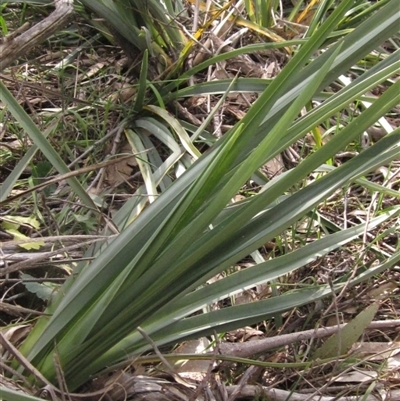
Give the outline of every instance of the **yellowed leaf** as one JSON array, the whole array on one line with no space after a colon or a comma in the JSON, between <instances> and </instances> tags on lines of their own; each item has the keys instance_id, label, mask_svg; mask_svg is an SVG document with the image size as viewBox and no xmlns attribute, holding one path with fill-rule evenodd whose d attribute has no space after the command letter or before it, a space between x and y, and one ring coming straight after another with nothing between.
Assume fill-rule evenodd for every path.
<instances>
[{"instance_id":1,"label":"yellowed leaf","mask_svg":"<svg viewBox=\"0 0 400 401\"><path fill-rule=\"evenodd\" d=\"M22 248L27 250L31 250L33 249L38 250L43 246L46 244L42 241L38 241L40 242L28 242L21 244L17 244ZM10 229L5 229L6 232L14 236L14 240L19 241L29 240L30 238L23 234L19 231L18 230L13 228L8 228Z\"/></svg>"}]
</instances>

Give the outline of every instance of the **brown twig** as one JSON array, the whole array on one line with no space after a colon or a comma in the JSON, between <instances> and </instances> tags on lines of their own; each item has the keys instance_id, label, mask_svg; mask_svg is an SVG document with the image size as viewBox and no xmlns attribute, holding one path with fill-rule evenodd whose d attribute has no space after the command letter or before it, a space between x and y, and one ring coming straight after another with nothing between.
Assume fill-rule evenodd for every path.
<instances>
[{"instance_id":1,"label":"brown twig","mask_svg":"<svg viewBox=\"0 0 400 401\"><path fill-rule=\"evenodd\" d=\"M382 399L380 396L368 395L365 394L357 396L343 396L339 398L331 396L321 396L319 395L311 396L307 394L296 393L291 391L276 389L272 389L255 385L248 385L240 390L239 396L249 398L258 396L263 393L266 395L269 401L284 401L290 399L290 401L334 401L339 399L343 401L378 401ZM400 401L400 390L391 390L386 399L393 401ZM233 385L228 387L227 388L229 394L235 392L238 386Z\"/></svg>"},{"instance_id":2,"label":"brown twig","mask_svg":"<svg viewBox=\"0 0 400 401\"><path fill-rule=\"evenodd\" d=\"M43 383L47 385L52 386L50 382L19 352L10 341L8 341L4 335L0 331L0 342L3 347L9 351L22 366L38 379Z\"/></svg>"},{"instance_id":3,"label":"brown twig","mask_svg":"<svg viewBox=\"0 0 400 401\"><path fill-rule=\"evenodd\" d=\"M50 179L43 183L35 186L24 191L14 196L8 197L5 201L0 202L0 207L10 202L20 198L28 194L46 187L49 185L74 177L81 174L89 172L94 170L103 168L108 166L114 164L121 162L121 160L128 159L132 157L132 155L126 155L119 158L112 159L102 162L95 165L88 166L63 174L57 176L51 179Z\"/></svg>"},{"instance_id":4,"label":"brown twig","mask_svg":"<svg viewBox=\"0 0 400 401\"><path fill-rule=\"evenodd\" d=\"M0 302L0 311L3 312L7 313L14 316L23 316L29 314L27 315L49 316L48 314L40 312L30 309L15 305L8 304L3 302Z\"/></svg>"},{"instance_id":5,"label":"brown twig","mask_svg":"<svg viewBox=\"0 0 400 401\"><path fill-rule=\"evenodd\" d=\"M0 63L0 71L2 71L9 66L22 55L26 53L32 48L36 46L52 35L66 25L73 13L73 4L71 0L55 0L55 11L47 17L29 29L25 30L28 26L24 25L15 32L4 38L0 46L0 52L1 56Z\"/></svg>"},{"instance_id":6,"label":"brown twig","mask_svg":"<svg viewBox=\"0 0 400 401\"><path fill-rule=\"evenodd\" d=\"M220 344L220 350L221 354L232 355L245 358L270 350L291 344L298 341L302 341L317 338L322 338L336 333L343 328L347 324L340 324L342 325L323 328L307 330L300 332L281 335L270 338L261 339L257 341L250 341L242 343L229 343L225 342ZM380 329L386 327L396 327L400 326L400 319L395 320L370 322L372 323L366 329Z\"/></svg>"}]
</instances>

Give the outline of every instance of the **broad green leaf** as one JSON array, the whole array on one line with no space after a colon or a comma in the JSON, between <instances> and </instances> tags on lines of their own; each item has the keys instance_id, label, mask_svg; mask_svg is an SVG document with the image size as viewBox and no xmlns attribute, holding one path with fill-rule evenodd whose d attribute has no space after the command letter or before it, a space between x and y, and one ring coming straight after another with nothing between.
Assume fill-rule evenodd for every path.
<instances>
[{"instance_id":1,"label":"broad green leaf","mask_svg":"<svg viewBox=\"0 0 400 401\"><path fill-rule=\"evenodd\" d=\"M47 301L50 299L51 295L54 290L55 286L51 283L45 283L33 282L31 281L35 278L34 277L28 274L24 273L21 276L22 282L26 289L30 292L34 294L39 298L45 301Z\"/></svg>"},{"instance_id":2,"label":"broad green leaf","mask_svg":"<svg viewBox=\"0 0 400 401\"><path fill-rule=\"evenodd\" d=\"M333 335L319 348L315 352L312 356L311 360L323 359L333 357L339 357L349 352L354 343L359 339L373 319L379 308L379 303L374 303L366 308L350 321L339 331Z\"/></svg>"}]
</instances>

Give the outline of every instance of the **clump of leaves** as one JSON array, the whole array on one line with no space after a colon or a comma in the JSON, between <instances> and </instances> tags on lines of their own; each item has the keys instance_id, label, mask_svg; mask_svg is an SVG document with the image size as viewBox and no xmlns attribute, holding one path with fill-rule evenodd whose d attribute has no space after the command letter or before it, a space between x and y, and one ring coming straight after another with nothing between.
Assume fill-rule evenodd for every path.
<instances>
[{"instance_id":1,"label":"clump of leaves","mask_svg":"<svg viewBox=\"0 0 400 401\"><path fill-rule=\"evenodd\" d=\"M354 182L367 188L385 193L386 189L370 182L366 177L369 172L397 157L400 138L400 129L395 130L373 145L339 167L325 166L325 162L353 141L400 101L400 81L395 82L365 110L345 126L339 128L331 140L319 147L296 167L270 181L258 173L260 167L317 126L395 74L400 67L397 53L388 56L348 85L328 96L321 91L397 30L399 19L392 11L395 0L390 1L361 25L328 48L320 51L327 38L338 35L336 29L352 2L348 0L341 2L331 15L308 38L285 68L262 93L243 119L177 179L138 216L133 212L138 203L136 198L128 202L113 219L122 231L119 236L89 250L88 255L95 257L91 263L81 263L76 272L53 298L47 310L48 315L40 319L21 348L23 355L52 382L56 382L57 374L54 358L56 354L68 387L72 391L105 368L152 348L137 328L148 334L157 345L170 344L179 341L234 329L266 319L289 309L315 301L343 288L345 282L339 279L331 285L315 285L286 292L281 295L245 305L236 305L204 313L197 313L207 306L260 283L266 283L301 267L399 214L399 208L394 207L365 223L331 234L275 259L267 260L207 285L208 280L250 254L316 208L337 190ZM400 251L355 275L349 283L354 284L392 266L400 260ZM256 172L262 181L263 190L243 201L232 205L231 200ZM163 85L159 94L166 97L181 94L177 83ZM288 196L294 185L316 171L322 175ZM128 136L139 131L148 116L138 116L127 131ZM313 99L325 100L299 118L300 111ZM173 121L155 106L146 109L162 118L164 123ZM16 111L16 107L4 91L2 100ZM82 189L72 180L73 189L82 197ZM49 155L64 168L51 150L47 149ZM155 195L142 187L142 195ZM39 142L36 130L32 139ZM156 172L147 171L155 180ZM235 81L230 88L237 91Z\"/></svg>"}]
</instances>

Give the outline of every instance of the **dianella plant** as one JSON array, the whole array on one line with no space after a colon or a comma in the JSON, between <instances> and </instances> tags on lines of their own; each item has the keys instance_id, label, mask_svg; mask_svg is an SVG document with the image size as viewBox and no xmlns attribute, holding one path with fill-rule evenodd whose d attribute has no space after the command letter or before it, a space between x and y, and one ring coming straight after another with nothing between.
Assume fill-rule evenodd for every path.
<instances>
[{"instance_id":1,"label":"dianella plant","mask_svg":"<svg viewBox=\"0 0 400 401\"><path fill-rule=\"evenodd\" d=\"M128 201L113 219L121 234L87 250L87 255L94 258L89 262L81 262L72 276L53 296L45 315L39 318L20 350L23 354L50 382L57 383L57 370L61 371L70 392L106 368L153 348L141 333L146 333L157 346L175 344L183 340L219 333L259 322L340 291L344 285L353 285L395 265L400 259L399 249L391 256L379 257L376 263L330 284L317 284L301 287L253 303L215 308L208 307L258 284L269 283L321 257L390 219L395 223L400 209L394 206L366 221L346 229L333 227L315 240L273 259L265 259L259 252L254 265L231 274L220 275L306 216L317 224L322 224L317 212L320 205L335 192L353 184L397 197L397 192L368 180L369 173L399 157L400 129L394 129L377 142L360 150L357 155L339 166L327 162L351 143L359 141L364 132L400 102L400 81L392 79L400 70L399 50L380 57L365 73L354 75L351 70L362 68L362 60L398 31L400 16L393 12L398 0L391 0L376 8L354 29L338 30L353 4L353 0L343 0L329 15L295 46L295 54L273 81L245 79L205 83L187 87L186 82L191 76L214 63L230 57L229 53L219 54L183 73L178 79L160 85L157 95L166 102L192 95L232 92L260 92L259 96L243 118L216 142L207 153L200 154L191 142L184 144L195 161L188 169L156 195L149 193L150 184L141 189L141 194L154 196L153 201L136 213L140 201L135 197ZM295 167L271 179L262 174L261 167L324 122L335 118L337 126L329 141L322 141ZM160 102L153 104L147 99L146 114L139 114L126 126L126 133L132 142L141 137L143 130L158 132L166 128L183 131L181 138L189 138L190 127L176 127L177 120L165 112ZM249 179L262 188L239 202L232 201ZM341 121L336 118L351 104L357 104L357 112L351 120ZM165 27L165 36L179 38L179 32L157 14L156 18ZM148 171L155 189L165 177L159 171ZM383 82L387 88L378 98L367 94ZM237 52L250 53L270 44L242 47ZM101 13L105 6L100 0L90 7ZM192 137L202 138L205 133L203 126ZM334 82L342 82L332 91L325 90ZM141 1L130 0L137 8L142 7ZM156 43L162 49L164 37ZM141 33L132 31L133 40ZM219 280L208 281L219 274ZM14 368L24 371L16 362ZM121 21L113 21L116 29ZM120 2L113 2L116 9Z\"/></svg>"},{"instance_id":2,"label":"dianella plant","mask_svg":"<svg viewBox=\"0 0 400 401\"><path fill-rule=\"evenodd\" d=\"M176 1L140 0L83 0L82 3L105 21L105 28L110 30L117 41L129 54L133 58L133 54L139 55L141 51L148 50L151 56L155 58L164 68L171 67L172 63L177 59L181 51L187 40L177 20L178 17L182 19L186 15L184 6L180 0Z\"/></svg>"}]
</instances>

